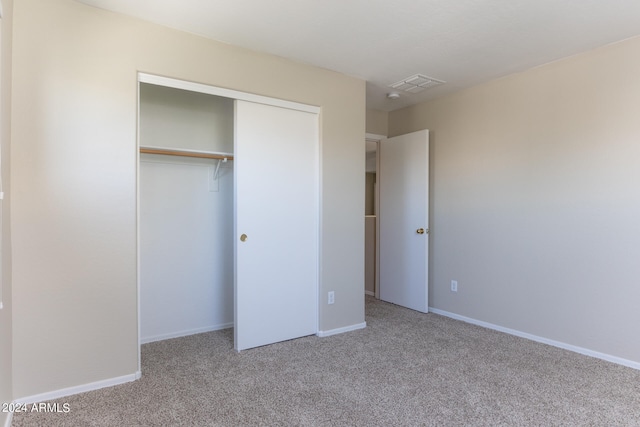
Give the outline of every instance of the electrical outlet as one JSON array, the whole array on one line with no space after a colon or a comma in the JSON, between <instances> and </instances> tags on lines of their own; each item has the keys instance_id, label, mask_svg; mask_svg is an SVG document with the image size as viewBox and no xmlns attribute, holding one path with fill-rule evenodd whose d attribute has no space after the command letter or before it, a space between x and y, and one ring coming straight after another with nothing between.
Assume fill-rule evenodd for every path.
<instances>
[{"instance_id":1,"label":"electrical outlet","mask_svg":"<svg viewBox=\"0 0 640 427\"><path fill-rule=\"evenodd\" d=\"M458 290L458 282L455 280L451 280L451 291L453 292L457 292Z\"/></svg>"},{"instance_id":2,"label":"electrical outlet","mask_svg":"<svg viewBox=\"0 0 640 427\"><path fill-rule=\"evenodd\" d=\"M328 291L328 304L334 304L335 300L335 295L334 291L330 291L329 293Z\"/></svg>"}]
</instances>

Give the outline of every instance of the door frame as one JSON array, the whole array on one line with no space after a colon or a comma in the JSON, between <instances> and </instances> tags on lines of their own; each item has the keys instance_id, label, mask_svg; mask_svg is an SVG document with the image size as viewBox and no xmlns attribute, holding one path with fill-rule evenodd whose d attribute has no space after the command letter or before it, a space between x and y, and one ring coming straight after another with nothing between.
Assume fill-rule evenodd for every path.
<instances>
[{"instance_id":1,"label":"door frame","mask_svg":"<svg viewBox=\"0 0 640 427\"><path fill-rule=\"evenodd\" d=\"M137 317L138 357L138 376L142 373L141 360L141 344L140 275L140 146L140 83L144 83L234 99L246 101L317 114L320 122L321 107L275 98L199 83L162 76L138 71L137 76L137 85L136 168L136 275L137 297ZM316 167L315 180L316 202L315 229L317 246L316 250L315 311L315 323L316 335L319 330L319 295L321 275L320 256L322 252L321 225L320 219L322 202L321 183L321 140L320 123L318 123L318 134L316 140Z\"/></svg>"}]
</instances>

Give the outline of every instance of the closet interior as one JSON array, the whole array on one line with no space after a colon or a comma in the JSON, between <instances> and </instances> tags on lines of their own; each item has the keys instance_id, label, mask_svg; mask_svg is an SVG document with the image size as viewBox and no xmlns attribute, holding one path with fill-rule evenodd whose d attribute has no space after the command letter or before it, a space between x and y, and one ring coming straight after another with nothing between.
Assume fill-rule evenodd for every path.
<instances>
[{"instance_id":1,"label":"closet interior","mask_svg":"<svg viewBox=\"0 0 640 427\"><path fill-rule=\"evenodd\" d=\"M233 175L234 125L234 99L151 84L141 82L139 89L140 102L139 121L140 160L139 169L139 206L140 342L144 343L202 332L232 327L234 322Z\"/></svg>"}]
</instances>

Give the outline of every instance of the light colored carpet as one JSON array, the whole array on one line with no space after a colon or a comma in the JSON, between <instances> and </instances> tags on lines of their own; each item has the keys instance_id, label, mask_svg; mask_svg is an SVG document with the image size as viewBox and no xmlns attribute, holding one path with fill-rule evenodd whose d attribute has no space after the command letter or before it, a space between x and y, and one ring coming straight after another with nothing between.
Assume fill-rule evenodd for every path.
<instances>
[{"instance_id":1,"label":"light colored carpet","mask_svg":"<svg viewBox=\"0 0 640 427\"><path fill-rule=\"evenodd\" d=\"M421 314L367 297L367 329L324 338L307 337L237 353L232 348L232 329L147 344L142 347L143 378L139 381L57 400L60 404L69 403L71 410L68 414L15 414L13 426L419 426L640 426L640 371L635 370L432 314Z\"/></svg>"}]
</instances>

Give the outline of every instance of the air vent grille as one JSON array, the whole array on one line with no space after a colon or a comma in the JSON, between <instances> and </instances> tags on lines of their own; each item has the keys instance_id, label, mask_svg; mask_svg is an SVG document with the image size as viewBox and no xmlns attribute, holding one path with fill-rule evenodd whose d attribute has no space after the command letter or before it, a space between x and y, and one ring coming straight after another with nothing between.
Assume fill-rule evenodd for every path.
<instances>
[{"instance_id":1,"label":"air vent grille","mask_svg":"<svg viewBox=\"0 0 640 427\"><path fill-rule=\"evenodd\" d=\"M445 82L420 74L415 74L389 86L394 89L411 93L418 93L435 86L445 83Z\"/></svg>"}]
</instances>

